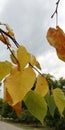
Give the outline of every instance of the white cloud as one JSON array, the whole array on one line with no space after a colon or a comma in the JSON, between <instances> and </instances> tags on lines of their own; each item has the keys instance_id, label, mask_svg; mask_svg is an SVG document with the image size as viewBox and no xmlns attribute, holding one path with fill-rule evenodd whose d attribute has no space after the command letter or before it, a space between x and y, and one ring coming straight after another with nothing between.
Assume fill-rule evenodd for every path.
<instances>
[{"instance_id":1,"label":"white cloud","mask_svg":"<svg viewBox=\"0 0 65 130\"><path fill-rule=\"evenodd\" d=\"M34 54L38 59L40 63L42 68L42 72L45 73L50 73L56 77L56 78L61 77L65 77L65 63L58 59L58 58L55 51L48 43L46 39L46 35L47 31L50 26L56 26L56 19L55 15L53 19L50 18L53 13L55 9L55 4L57 0L22 0L0 0L0 22L7 23L12 27L15 33L16 38L19 43L24 45L28 49L30 53ZM64 31L65 29L65 0L61 1L60 0L59 7L59 23L58 21L60 28L61 26ZM5 46L1 43L0 44L0 60L4 60L9 59L9 52Z\"/></svg>"},{"instance_id":2,"label":"white cloud","mask_svg":"<svg viewBox=\"0 0 65 130\"><path fill-rule=\"evenodd\" d=\"M58 0L53 1L53 0L20 0L22 1L16 0L0 0L1 9L2 9L0 13L1 18L2 22L8 23L13 29L15 33L16 38L19 43L24 45L29 51L31 53L40 58L38 58L40 62L42 67L42 71L45 72L54 74L57 78L59 76L63 76L65 75L63 69L64 71L65 63L58 59L54 50L48 43L46 39L46 35L47 31L50 26L54 26L54 28L56 24L55 23L56 20L55 15L53 19L50 18L53 13L55 9L55 2ZM65 31L65 16L64 18L65 12L65 1L60 1L59 6L59 24ZM1 44L0 47L0 61L1 59L3 60L9 57L8 54L9 54L5 46Z\"/></svg>"},{"instance_id":3,"label":"white cloud","mask_svg":"<svg viewBox=\"0 0 65 130\"><path fill-rule=\"evenodd\" d=\"M41 66L43 74L44 73L49 73L56 77L57 78L61 77L65 77L65 63L59 59L58 58L55 51L54 50L52 51L48 51L48 52L44 54L39 56L38 59L39 62Z\"/></svg>"},{"instance_id":4,"label":"white cloud","mask_svg":"<svg viewBox=\"0 0 65 130\"><path fill-rule=\"evenodd\" d=\"M2 13L5 8L5 7L7 4L8 0L3 1L5 0L0 0L0 13Z\"/></svg>"}]
</instances>

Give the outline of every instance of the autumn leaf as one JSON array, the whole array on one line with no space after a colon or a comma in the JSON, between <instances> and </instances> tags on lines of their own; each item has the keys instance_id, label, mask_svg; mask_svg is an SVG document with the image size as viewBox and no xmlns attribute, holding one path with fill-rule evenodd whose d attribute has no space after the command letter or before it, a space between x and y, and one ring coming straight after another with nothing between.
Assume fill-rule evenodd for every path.
<instances>
[{"instance_id":1,"label":"autumn leaf","mask_svg":"<svg viewBox=\"0 0 65 130\"><path fill-rule=\"evenodd\" d=\"M16 61L17 57L17 51L12 50L12 53L14 54L10 54L11 61L15 64L17 64L17 59ZM16 56L16 60L15 58ZM14 55L14 56L13 57L13 55Z\"/></svg>"},{"instance_id":2,"label":"autumn leaf","mask_svg":"<svg viewBox=\"0 0 65 130\"><path fill-rule=\"evenodd\" d=\"M62 114L64 110L65 106L65 96L63 92L60 88L55 88L57 89L53 89L52 91L55 103L62 117L63 114Z\"/></svg>"},{"instance_id":3,"label":"autumn leaf","mask_svg":"<svg viewBox=\"0 0 65 130\"><path fill-rule=\"evenodd\" d=\"M41 69L40 65L35 56L34 55L30 55L30 61L29 61L32 66L35 66L39 69Z\"/></svg>"},{"instance_id":4,"label":"autumn leaf","mask_svg":"<svg viewBox=\"0 0 65 130\"><path fill-rule=\"evenodd\" d=\"M58 26L55 28L57 29L53 28L49 28L48 33L47 31L47 36L46 36L48 41L50 44L51 45L55 48L56 48L57 54L60 59L64 61L65 61L65 34L62 29Z\"/></svg>"},{"instance_id":5,"label":"autumn leaf","mask_svg":"<svg viewBox=\"0 0 65 130\"><path fill-rule=\"evenodd\" d=\"M22 110L22 104L23 103L19 102L13 106L13 108L19 117L21 116Z\"/></svg>"},{"instance_id":6,"label":"autumn leaf","mask_svg":"<svg viewBox=\"0 0 65 130\"><path fill-rule=\"evenodd\" d=\"M37 77L37 80L36 87L35 91L43 96L45 96L48 92L49 86L48 88L48 83L45 77L40 75Z\"/></svg>"},{"instance_id":7,"label":"autumn leaf","mask_svg":"<svg viewBox=\"0 0 65 130\"><path fill-rule=\"evenodd\" d=\"M8 24L4 24L8 32L7 33L12 37L13 36L14 38L14 34L13 31Z\"/></svg>"},{"instance_id":8,"label":"autumn leaf","mask_svg":"<svg viewBox=\"0 0 65 130\"><path fill-rule=\"evenodd\" d=\"M1 35L0 36L0 41L4 43L6 45L11 46L10 42L8 38L5 34Z\"/></svg>"},{"instance_id":9,"label":"autumn leaf","mask_svg":"<svg viewBox=\"0 0 65 130\"><path fill-rule=\"evenodd\" d=\"M9 74L12 68L12 64L10 62L6 61L2 62L0 62L0 79L1 81L4 77L5 79L5 76Z\"/></svg>"},{"instance_id":10,"label":"autumn leaf","mask_svg":"<svg viewBox=\"0 0 65 130\"><path fill-rule=\"evenodd\" d=\"M28 92L24 98L24 102L31 114L35 117L43 124L43 120L45 117L47 113L47 105L44 98L36 92L31 90L31 91Z\"/></svg>"},{"instance_id":11,"label":"autumn leaf","mask_svg":"<svg viewBox=\"0 0 65 130\"><path fill-rule=\"evenodd\" d=\"M27 92L30 91L31 87L32 88L36 78L36 74L35 73L31 67L26 68L24 70L20 71L19 71L13 68L13 70L11 74L5 79L4 84L5 88L7 88L7 90L13 102L13 105L17 104L18 102L22 101Z\"/></svg>"},{"instance_id":12,"label":"autumn leaf","mask_svg":"<svg viewBox=\"0 0 65 130\"><path fill-rule=\"evenodd\" d=\"M30 59L30 55L24 46L19 46L18 50L17 51L17 57L20 64L21 69L22 69L29 63Z\"/></svg>"},{"instance_id":13,"label":"autumn leaf","mask_svg":"<svg viewBox=\"0 0 65 130\"><path fill-rule=\"evenodd\" d=\"M6 101L12 108L13 106L13 108L19 117L21 115L22 111L22 105L21 104L23 103L19 102L17 104L13 105L13 102L10 95L7 90L8 89L4 87L4 101Z\"/></svg>"}]
</instances>

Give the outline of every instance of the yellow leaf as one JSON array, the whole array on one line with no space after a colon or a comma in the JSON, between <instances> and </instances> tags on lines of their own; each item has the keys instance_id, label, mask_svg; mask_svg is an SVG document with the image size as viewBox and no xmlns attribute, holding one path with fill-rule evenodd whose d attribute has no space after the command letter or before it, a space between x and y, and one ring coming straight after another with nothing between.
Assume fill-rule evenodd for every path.
<instances>
[{"instance_id":1,"label":"yellow leaf","mask_svg":"<svg viewBox=\"0 0 65 130\"><path fill-rule=\"evenodd\" d=\"M36 67L41 70L41 67L38 61L36 61Z\"/></svg>"},{"instance_id":2,"label":"yellow leaf","mask_svg":"<svg viewBox=\"0 0 65 130\"><path fill-rule=\"evenodd\" d=\"M14 36L13 30L10 28L8 24L3 24L5 25L8 32L7 32L10 36Z\"/></svg>"},{"instance_id":3,"label":"yellow leaf","mask_svg":"<svg viewBox=\"0 0 65 130\"><path fill-rule=\"evenodd\" d=\"M57 89L53 89L52 91L55 103L58 108L59 111L61 115L61 117L65 107L65 96L63 92L60 88L55 88Z\"/></svg>"},{"instance_id":4,"label":"yellow leaf","mask_svg":"<svg viewBox=\"0 0 65 130\"><path fill-rule=\"evenodd\" d=\"M13 108L17 114L19 116L20 116L22 111L22 107L21 102L17 103L18 104L13 105L13 102L10 95L9 94L6 88L4 88L4 101L6 101L12 108L13 106Z\"/></svg>"},{"instance_id":5,"label":"yellow leaf","mask_svg":"<svg viewBox=\"0 0 65 130\"><path fill-rule=\"evenodd\" d=\"M10 62L6 61L2 62L0 62L0 80L1 80L8 74L9 74L12 67L12 64Z\"/></svg>"},{"instance_id":6,"label":"yellow leaf","mask_svg":"<svg viewBox=\"0 0 65 130\"><path fill-rule=\"evenodd\" d=\"M34 65L32 66L36 65L36 57L33 55L31 55L30 58L30 64Z\"/></svg>"},{"instance_id":7,"label":"yellow leaf","mask_svg":"<svg viewBox=\"0 0 65 130\"><path fill-rule=\"evenodd\" d=\"M26 68L24 70L20 71L19 71L15 69L14 69L10 75L11 76L9 76L5 79L4 83L5 89L6 87L9 94L10 95L13 102L13 105L17 104L18 102L22 101L27 92L32 88L36 78L36 74L35 73L31 67Z\"/></svg>"},{"instance_id":8,"label":"yellow leaf","mask_svg":"<svg viewBox=\"0 0 65 130\"><path fill-rule=\"evenodd\" d=\"M39 62L37 61L35 56L34 55L30 55L30 64L33 66L35 66L39 69L41 69Z\"/></svg>"},{"instance_id":9,"label":"yellow leaf","mask_svg":"<svg viewBox=\"0 0 65 130\"><path fill-rule=\"evenodd\" d=\"M30 58L30 54L29 54L24 46L19 46L19 47L17 51L17 57L20 64L21 69L25 67L27 64L28 62L29 64Z\"/></svg>"},{"instance_id":10,"label":"yellow leaf","mask_svg":"<svg viewBox=\"0 0 65 130\"><path fill-rule=\"evenodd\" d=\"M2 35L0 35L0 41L4 43L6 45L11 46L10 42L8 38L4 33L2 37Z\"/></svg>"},{"instance_id":11,"label":"yellow leaf","mask_svg":"<svg viewBox=\"0 0 65 130\"><path fill-rule=\"evenodd\" d=\"M37 79L36 87L35 91L36 89L37 93L42 94L40 95L45 96L47 94L48 90L48 84L46 78L40 75L39 75Z\"/></svg>"},{"instance_id":12,"label":"yellow leaf","mask_svg":"<svg viewBox=\"0 0 65 130\"><path fill-rule=\"evenodd\" d=\"M65 34L62 29L58 26L55 28L57 29L53 28L49 28L48 32L47 33L47 39L51 46L52 45L55 49L56 47L57 54L58 56L61 60L65 61Z\"/></svg>"}]
</instances>

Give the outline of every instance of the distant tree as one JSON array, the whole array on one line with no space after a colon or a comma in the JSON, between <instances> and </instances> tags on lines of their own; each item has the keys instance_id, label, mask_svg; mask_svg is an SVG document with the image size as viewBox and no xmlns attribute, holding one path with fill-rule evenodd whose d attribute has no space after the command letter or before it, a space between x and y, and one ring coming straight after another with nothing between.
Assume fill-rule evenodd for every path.
<instances>
[{"instance_id":1,"label":"distant tree","mask_svg":"<svg viewBox=\"0 0 65 130\"><path fill-rule=\"evenodd\" d=\"M11 118L15 120L16 119L18 119L17 115L14 110L7 102L3 102L2 105L1 113L2 117L9 118Z\"/></svg>"},{"instance_id":2,"label":"distant tree","mask_svg":"<svg viewBox=\"0 0 65 130\"><path fill-rule=\"evenodd\" d=\"M3 103L2 99L0 97L0 116L2 112L2 107Z\"/></svg>"},{"instance_id":3,"label":"distant tree","mask_svg":"<svg viewBox=\"0 0 65 130\"><path fill-rule=\"evenodd\" d=\"M62 90L64 85L65 87L65 80L62 76L58 81L60 86L61 86Z\"/></svg>"}]
</instances>

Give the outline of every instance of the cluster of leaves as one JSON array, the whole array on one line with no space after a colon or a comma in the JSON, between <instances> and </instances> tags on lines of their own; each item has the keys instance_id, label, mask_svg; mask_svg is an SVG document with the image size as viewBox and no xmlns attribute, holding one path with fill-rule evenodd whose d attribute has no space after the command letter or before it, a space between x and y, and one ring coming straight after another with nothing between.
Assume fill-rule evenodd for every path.
<instances>
[{"instance_id":1,"label":"cluster of leaves","mask_svg":"<svg viewBox=\"0 0 65 130\"><path fill-rule=\"evenodd\" d=\"M23 100L28 109L32 114L33 115L43 124L43 120L45 117L47 113L47 108L49 108L49 110L52 116L54 115L55 108L57 107L61 116L63 116L63 112L65 107L65 98L64 94L60 88L53 88L53 85L50 90L49 87L46 77L39 72L40 68L40 65L35 56L29 53L25 47L21 45L19 45L15 39L13 31L12 31L8 25L4 24L6 28L6 32L1 29L0 30L1 34L0 39L6 46L7 44L7 46L11 53L10 58L11 58L11 62L8 61L0 62L0 81L3 80L4 86L4 101L8 102L10 106L11 105L15 110L19 117L22 111L21 107L21 103ZM17 50L11 50L11 44L9 40L9 38L11 38L15 44L17 48ZM33 91L32 88L34 84L35 84L35 88ZM39 73L37 77L36 72L36 71ZM36 82L36 85L35 83Z\"/></svg>"}]
</instances>

